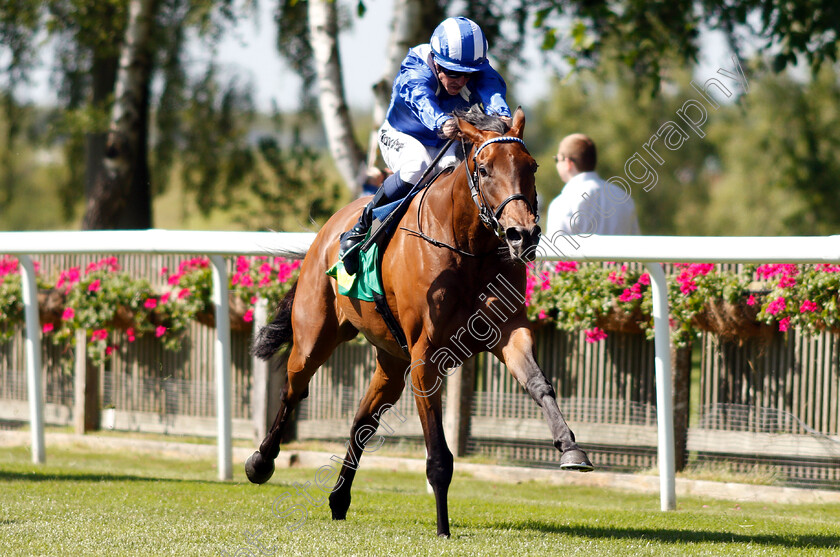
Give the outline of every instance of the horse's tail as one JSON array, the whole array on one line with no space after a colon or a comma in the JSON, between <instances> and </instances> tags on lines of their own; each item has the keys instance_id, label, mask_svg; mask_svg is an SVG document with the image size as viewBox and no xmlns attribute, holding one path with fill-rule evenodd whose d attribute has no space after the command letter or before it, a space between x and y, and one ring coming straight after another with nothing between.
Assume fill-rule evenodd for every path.
<instances>
[{"instance_id":1,"label":"horse's tail","mask_svg":"<svg viewBox=\"0 0 840 557\"><path fill-rule=\"evenodd\" d=\"M267 360L285 344L291 341L293 336L291 315L293 303L296 291L297 281L296 281L280 303L273 321L269 324L261 328L253 345L251 351L252 354L260 359Z\"/></svg>"}]
</instances>

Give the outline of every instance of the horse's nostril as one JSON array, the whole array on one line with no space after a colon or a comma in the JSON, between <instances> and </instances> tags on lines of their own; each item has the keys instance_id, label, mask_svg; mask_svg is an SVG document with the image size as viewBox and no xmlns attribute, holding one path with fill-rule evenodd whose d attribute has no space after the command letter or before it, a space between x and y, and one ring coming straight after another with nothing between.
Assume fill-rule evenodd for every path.
<instances>
[{"instance_id":1,"label":"horse's nostril","mask_svg":"<svg viewBox=\"0 0 840 557\"><path fill-rule=\"evenodd\" d=\"M505 232L505 236L509 243L513 245L517 245L522 243L523 237L520 231L517 227L509 227Z\"/></svg>"}]
</instances>

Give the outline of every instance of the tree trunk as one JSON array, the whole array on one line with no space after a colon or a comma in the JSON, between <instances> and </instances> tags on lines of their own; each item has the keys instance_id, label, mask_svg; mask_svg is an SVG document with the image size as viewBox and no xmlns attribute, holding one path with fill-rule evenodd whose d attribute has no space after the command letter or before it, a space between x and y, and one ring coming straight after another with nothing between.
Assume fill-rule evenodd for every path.
<instances>
[{"instance_id":1,"label":"tree trunk","mask_svg":"<svg viewBox=\"0 0 840 557\"><path fill-rule=\"evenodd\" d=\"M149 109L149 93L152 64L152 52L151 37L155 15L159 4L158 0L131 0L129 7L129 19L121 54L115 89L115 99L102 170L88 199L82 229L147 228L151 227L151 205L147 148Z\"/></svg>"},{"instance_id":2,"label":"tree trunk","mask_svg":"<svg viewBox=\"0 0 840 557\"><path fill-rule=\"evenodd\" d=\"M117 71L119 64L119 59L115 56L106 58L98 57L94 59L91 71L92 85L92 91L91 104L97 109L104 106L114 91ZM89 199L102 172L107 142L107 132L98 132L86 134L85 141L85 199Z\"/></svg>"},{"instance_id":3,"label":"tree trunk","mask_svg":"<svg viewBox=\"0 0 840 557\"><path fill-rule=\"evenodd\" d=\"M337 168L348 188L355 194L360 190L364 160L362 152L354 137L352 124L344 93L338 43L337 10L337 2L330 0L308 0L308 14L309 38L314 55L317 78L319 104L322 120L330 151Z\"/></svg>"}]
</instances>

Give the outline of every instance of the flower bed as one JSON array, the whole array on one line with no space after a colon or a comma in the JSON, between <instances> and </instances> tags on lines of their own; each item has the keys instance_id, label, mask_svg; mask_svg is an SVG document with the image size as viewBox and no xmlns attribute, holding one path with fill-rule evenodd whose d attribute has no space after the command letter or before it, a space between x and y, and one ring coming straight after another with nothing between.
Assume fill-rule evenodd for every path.
<instances>
[{"instance_id":1,"label":"flower bed","mask_svg":"<svg viewBox=\"0 0 840 557\"><path fill-rule=\"evenodd\" d=\"M90 264L83 270L79 267L62 270L54 283L44 279L36 269L39 292L39 307L43 333L56 344L70 344L79 328L86 330L88 335L88 353L95 362L100 362L120 347L120 337L130 344L143 335L154 335L168 350L179 350L190 321L194 320L214 326L215 320L211 299L212 283L210 264L208 258L193 258L182 261L176 270L159 269L167 285L162 291L155 291L147 279L136 279L122 270L117 257L108 257ZM277 303L288 291L297 276L300 262L263 256L254 258L238 257L230 281L231 322L234 329L250 330L253 319L253 307L258 297L268 298L269 303ZM8 339L23 319L18 261L3 255L0 259L0 335Z\"/></svg>"},{"instance_id":2,"label":"flower bed","mask_svg":"<svg viewBox=\"0 0 840 557\"><path fill-rule=\"evenodd\" d=\"M838 294L840 290L840 264L792 265L787 264L747 265L738 272L721 270L713 264L676 264L669 278L669 302L672 339L677 346L685 346L703 330L728 338L769 337L777 331L785 332L794 326L811 335L826 329L840 332L840 316L838 312ZM652 304L649 273L628 270L627 265L591 263L561 262L551 265L531 264L525 294L529 318L568 331L585 330L589 342L605 339L608 332L645 332L650 339L653 335Z\"/></svg>"},{"instance_id":3,"label":"flower bed","mask_svg":"<svg viewBox=\"0 0 840 557\"><path fill-rule=\"evenodd\" d=\"M88 350L94 361L101 361L120 347L119 337L129 344L142 335L154 335L167 349L178 350L191 319L214 327L215 317L211 302L211 272L208 258L184 259L175 270L159 269L168 286L156 292L147 279L137 279L122 271L117 257L107 257L82 268L76 267L61 271L53 283L38 274L40 314L44 333L57 344L70 344L78 328L88 331ZM840 332L838 300L840 289L840 265L750 265L738 272L724 271L712 264L676 264L669 278L669 302L672 337L677 346L685 346L703 330L730 338L766 337L795 328L811 334L826 330ZM585 330L588 342L602 341L610 332L643 333L653 338L652 305L649 274L620 264L562 262L529 265L526 293L527 314L533 321L567 331ZM238 257L230 280L232 328L250 331L256 297L264 297L275 306L288 291L298 274L300 262L276 257ZM0 255L0 338L10 338L23 319L18 260Z\"/></svg>"}]
</instances>

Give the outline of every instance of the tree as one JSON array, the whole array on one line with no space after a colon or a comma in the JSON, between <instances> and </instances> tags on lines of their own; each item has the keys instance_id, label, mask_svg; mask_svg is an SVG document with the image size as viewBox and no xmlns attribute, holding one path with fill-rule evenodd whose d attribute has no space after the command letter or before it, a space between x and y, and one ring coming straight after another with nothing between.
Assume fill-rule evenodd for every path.
<instances>
[{"instance_id":1,"label":"tree","mask_svg":"<svg viewBox=\"0 0 840 557\"><path fill-rule=\"evenodd\" d=\"M334 161L344 181L352 191L358 190L360 169L363 164L363 154L354 138L352 125L344 91L338 45L338 21L336 2L332 0L307 0L308 31L316 70L318 91L318 103L330 151Z\"/></svg>"},{"instance_id":2,"label":"tree","mask_svg":"<svg viewBox=\"0 0 840 557\"><path fill-rule=\"evenodd\" d=\"M82 229L147 228L151 227L151 199L147 153L150 82L152 71L152 29L159 0L131 0L129 7L129 18L116 82L115 99L101 173L89 198Z\"/></svg>"},{"instance_id":3,"label":"tree","mask_svg":"<svg viewBox=\"0 0 840 557\"><path fill-rule=\"evenodd\" d=\"M59 96L65 108L63 122L55 133L62 134L71 173L64 192L67 213L85 193L89 198L105 158L105 135L111 128L112 103L116 102L115 84L119 53L126 44L129 0L52 0L36 3L15 0L8 11L0 11L0 53L5 51L5 39L15 39L10 45L13 53L6 90L12 92L23 83L34 65L36 46L33 42L39 33L47 32L57 53L56 81L59 85ZM185 32L191 28L210 46L219 39L227 25L252 9L253 4L250 0L235 8L230 0L157 0L147 58L150 69L145 74L146 100L132 92L134 108L143 112L138 120L125 128L137 133L136 143L128 154L134 169L132 187L120 189L121 194L134 196L114 204L104 199L93 202L96 207L123 205L123 213L112 217L110 226L148 227L152 223L147 199L154 193L148 169L150 115L156 99L148 97L148 82L156 76L161 76L164 92L155 111L159 118L155 138L162 148L152 150L157 157L154 175L158 180L167 178L173 164L172 152L195 146L184 143L183 122L189 105L185 100L196 97L207 81L187 79L185 69ZM112 134L111 148L127 138ZM125 118L127 97L123 97L119 109ZM217 121L225 117L219 110L211 115ZM98 188L96 192L102 193L110 190Z\"/></svg>"}]
</instances>

